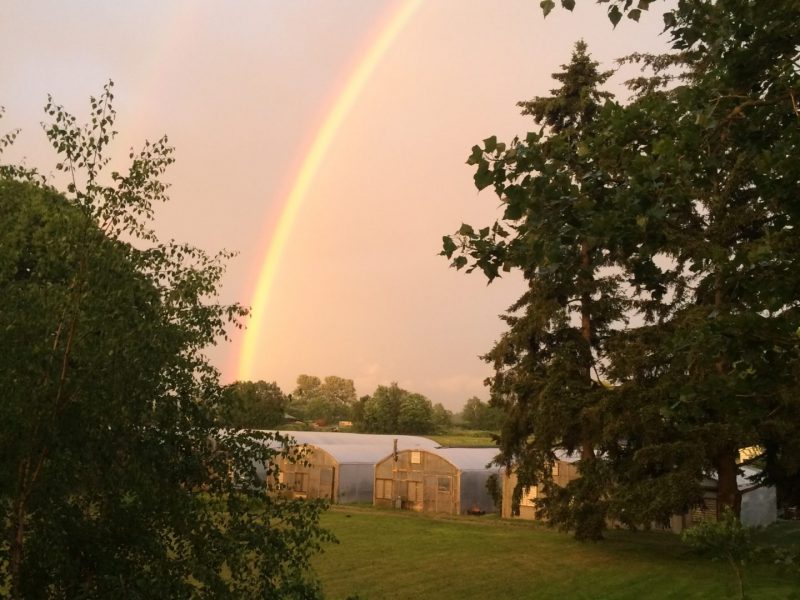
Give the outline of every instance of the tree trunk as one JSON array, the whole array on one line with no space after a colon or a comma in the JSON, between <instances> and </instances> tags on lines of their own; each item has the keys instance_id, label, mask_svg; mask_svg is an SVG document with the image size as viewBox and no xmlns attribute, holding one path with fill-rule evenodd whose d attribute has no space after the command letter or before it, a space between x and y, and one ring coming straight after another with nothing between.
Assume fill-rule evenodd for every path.
<instances>
[{"instance_id":1,"label":"tree trunk","mask_svg":"<svg viewBox=\"0 0 800 600\"><path fill-rule=\"evenodd\" d=\"M737 464L738 454L738 447L734 444L728 444L720 449L714 460L718 478L717 501L717 516L721 517L726 509L731 510L738 520L740 516L741 508L741 495L738 489L737 480L738 468ZM715 277L715 285L714 306L717 311L721 311L723 307L723 277L722 272L718 270ZM728 372L728 366L724 357L714 364L718 375L723 376Z\"/></svg>"},{"instance_id":2,"label":"tree trunk","mask_svg":"<svg viewBox=\"0 0 800 600\"><path fill-rule=\"evenodd\" d=\"M738 456L738 450L734 447L728 447L720 452L716 457L715 464L718 479L717 498L717 516L721 517L726 509L731 510L736 517L740 519L741 507L741 495L738 488L737 481L738 466L736 460Z\"/></svg>"},{"instance_id":3,"label":"tree trunk","mask_svg":"<svg viewBox=\"0 0 800 600\"><path fill-rule=\"evenodd\" d=\"M8 525L9 557L8 572L10 584L10 598L21 598L20 586L22 565L24 556L25 528L27 517L27 504L29 496L31 481L31 458L26 458L19 463L17 492Z\"/></svg>"},{"instance_id":4,"label":"tree trunk","mask_svg":"<svg viewBox=\"0 0 800 600\"><path fill-rule=\"evenodd\" d=\"M587 417L586 410L593 407L584 404L581 427L581 477L588 484L579 488L578 496L574 497L576 514L575 537L581 540L599 540L603 538L606 511L601 502L602 488L597 479L597 458L595 452L596 426L590 413ZM578 280L580 288L581 337L584 343L582 374L588 389L592 386L592 369L593 365L592 352L593 330L590 285L593 277L589 245L583 240L580 249L580 270Z\"/></svg>"},{"instance_id":5,"label":"tree trunk","mask_svg":"<svg viewBox=\"0 0 800 600\"><path fill-rule=\"evenodd\" d=\"M581 244L580 256L581 260L581 272L579 279L584 289L581 294L580 304L581 308L581 335L585 344L585 363L583 370L587 385L591 385L592 353L592 340L593 336L591 314L591 295L585 288L591 279L591 262L588 243L584 241ZM589 431L584 430L581 451L581 460L591 460L595 458L593 442Z\"/></svg>"},{"instance_id":6,"label":"tree trunk","mask_svg":"<svg viewBox=\"0 0 800 600\"><path fill-rule=\"evenodd\" d=\"M30 497L39 479L48 457L50 447L47 442L47 427L41 420L36 426L32 434L34 441L29 455L19 462L17 492L8 526L9 556L8 572L10 583L10 598L21 598L20 586L25 549L25 532L28 515L28 505ZM55 423L69 396L65 392L69 361L75 337L78 318L78 309L72 316L61 362L59 379L51 415L45 418ZM62 319L57 328L53 348L56 352L59 338L63 330L64 320ZM81 261L80 274L85 271L85 261ZM76 300L80 305L80 295ZM47 382L47 372L43 380Z\"/></svg>"},{"instance_id":7,"label":"tree trunk","mask_svg":"<svg viewBox=\"0 0 800 600\"><path fill-rule=\"evenodd\" d=\"M23 558L26 514L26 506L25 491L22 487L27 476L28 461L24 461L20 466L20 485L14 502L8 530L9 554L8 572L10 587L10 598L21 598L20 581Z\"/></svg>"}]
</instances>

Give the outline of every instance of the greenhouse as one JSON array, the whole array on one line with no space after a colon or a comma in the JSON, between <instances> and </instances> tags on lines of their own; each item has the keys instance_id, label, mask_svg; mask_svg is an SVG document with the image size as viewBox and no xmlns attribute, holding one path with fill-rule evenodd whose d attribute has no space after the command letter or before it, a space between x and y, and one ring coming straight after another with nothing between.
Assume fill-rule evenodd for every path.
<instances>
[{"instance_id":1,"label":"greenhouse","mask_svg":"<svg viewBox=\"0 0 800 600\"><path fill-rule=\"evenodd\" d=\"M280 470L279 481L283 484L285 493L293 497L327 499L334 503L371 503L373 499L374 470L376 462L397 450L435 448L438 444L432 440L419 436L318 432L285 431L279 433L294 439L297 445L305 447L304 460L293 463L281 457L277 463Z\"/></svg>"},{"instance_id":2,"label":"greenhouse","mask_svg":"<svg viewBox=\"0 0 800 600\"><path fill-rule=\"evenodd\" d=\"M486 483L490 476L499 474L499 467L490 464L498 453L497 448L436 448L432 449L411 449L389 454L375 465L374 505L400 508L424 512L455 514L480 514L497 511L493 500L487 490Z\"/></svg>"}]
</instances>

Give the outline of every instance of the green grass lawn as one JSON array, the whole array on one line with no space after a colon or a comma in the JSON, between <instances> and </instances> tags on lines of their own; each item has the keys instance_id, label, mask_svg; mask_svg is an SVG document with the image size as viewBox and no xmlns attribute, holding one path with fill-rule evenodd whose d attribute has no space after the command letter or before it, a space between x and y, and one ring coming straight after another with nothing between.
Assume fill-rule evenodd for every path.
<instances>
[{"instance_id":1,"label":"green grass lawn","mask_svg":"<svg viewBox=\"0 0 800 600\"><path fill-rule=\"evenodd\" d=\"M313 561L327 598L335 600L356 594L362 600L399 599L571 599L735 598L738 590L729 565L691 555L676 536L667 533L611 531L602 543L577 543L570 536L527 522L499 520L495 517L438 517L361 507L335 507L324 516L323 523L338 537L340 544L327 546L326 552ZM748 598L800 598L800 578L770 565L746 565L745 570L745 592Z\"/></svg>"}]
</instances>

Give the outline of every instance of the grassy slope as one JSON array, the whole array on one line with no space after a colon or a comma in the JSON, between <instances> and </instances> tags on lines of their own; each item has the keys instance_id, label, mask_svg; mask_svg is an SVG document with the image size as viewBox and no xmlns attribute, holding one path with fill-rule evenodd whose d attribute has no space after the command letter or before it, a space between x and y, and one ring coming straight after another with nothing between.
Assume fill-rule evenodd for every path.
<instances>
[{"instance_id":1,"label":"grassy slope","mask_svg":"<svg viewBox=\"0 0 800 600\"><path fill-rule=\"evenodd\" d=\"M335 507L324 517L324 523L342 542L329 548L314 563L327 597L336 600L357 593L361 599L466 599L477 598L530 599L555 598L559 599L734 598L737 590L728 565L690 556L673 534L610 531L605 542L581 545L568 536L529 523L502 521L494 517L436 517L372 509ZM745 590L749 598L786 598L800 588L800 578L781 573L769 566L747 566L745 570Z\"/></svg>"}]
</instances>

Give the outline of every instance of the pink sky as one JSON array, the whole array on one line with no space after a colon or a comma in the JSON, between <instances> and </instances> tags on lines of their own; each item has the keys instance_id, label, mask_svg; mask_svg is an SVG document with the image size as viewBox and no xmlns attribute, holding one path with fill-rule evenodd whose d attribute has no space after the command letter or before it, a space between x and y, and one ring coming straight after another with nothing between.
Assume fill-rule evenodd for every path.
<instances>
[{"instance_id":1,"label":"pink sky","mask_svg":"<svg viewBox=\"0 0 800 600\"><path fill-rule=\"evenodd\" d=\"M640 25L625 21L613 32L602 7L584 0L572 15L558 10L543 20L536 0L426 0L384 56L334 140L307 194L283 253L258 343L252 377L275 381L289 393L299 373L354 378L359 395L392 381L457 411L472 394L487 399L482 381L491 372L478 356L488 350L503 328L497 317L522 291L521 280L512 276L487 286L482 278L452 271L438 254L442 236L465 222L484 226L498 215L498 201L490 192L476 193L465 160L473 144L494 133L506 141L535 127L517 112L516 101L547 94L554 85L549 75L568 59L575 40L585 38L594 57L610 66L612 59L635 50L659 51L667 43L659 36L662 7L657 3ZM393 0L202 1L64 2L7 3L0 25L0 104L6 108L0 131L20 126L24 131L11 158L26 156L27 163L51 171L55 162L38 125L47 93L83 118L89 94L98 94L108 77L116 81L118 154L166 132L177 149L177 162L169 175L172 201L158 212L157 228L162 237L188 241L211 251L223 248L239 251L224 279L223 300L249 303L271 233L297 168L345 80L374 37L378 24L398 3ZM225 381L235 378L241 334L234 332L234 341L209 350ZM621 92L619 75L611 90Z\"/></svg>"}]
</instances>

